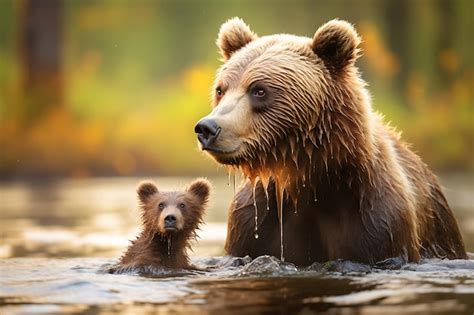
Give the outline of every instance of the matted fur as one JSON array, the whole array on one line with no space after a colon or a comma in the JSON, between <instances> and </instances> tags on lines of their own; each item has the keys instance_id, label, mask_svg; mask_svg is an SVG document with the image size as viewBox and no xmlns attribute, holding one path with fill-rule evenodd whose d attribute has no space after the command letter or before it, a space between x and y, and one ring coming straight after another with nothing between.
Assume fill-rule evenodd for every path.
<instances>
[{"instance_id":1,"label":"matted fur","mask_svg":"<svg viewBox=\"0 0 474 315\"><path fill-rule=\"evenodd\" d=\"M206 117L215 120L221 131L214 145L220 150L209 152L217 162L242 171L248 181L239 191L230 207L226 249L229 254L240 256L269 254L280 256L279 220L284 231L285 259L300 264L340 258L372 263L389 257L402 256L409 261L419 261L421 256L457 258L466 258L463 243L456 223L436 179L423 162L400 139L400 134L383 122L383 118L372 109L370 97L354 63L358 57L360 39L352 25L344 21L330 21L317 30L313 39L284 34L258 37L240 20L231 20L221 27L219 38L246 38L237 45L228 45L229 40L218 40L222 54L227 60L218 71L214 87L224 94L215 98L213 112ZM257 110L248 92L254 82L263 82L272 97L265 106ZM253 237L255 211L257 216L259 239Z\"/></svg>"},{"instance_id":2,"label":"matted fur","mask_svg":"<svg viewBox=\"0 0 474 315\"><path fill-rule=\"evenodd\" d=\"M191 240L196 239L196 231L201 223L204 212L207 206L210 192L210 183L204 179L196 179L183 191L159 191L156 185L152 182L141 182L137 190L143 225L143 229L138 238L133 241L112 272L117 273L133 271L142 271L162 268L185 269L190 267L187 253ZM166 202L169 207L175 207L174 211L179 211L183 221L178 230L172 233L165 231L160 221L162 219L160 215L161 211L158 206L162 202ZM175 208L180 203L185 205L184 209Z\"/></svg>"}]
</instances>

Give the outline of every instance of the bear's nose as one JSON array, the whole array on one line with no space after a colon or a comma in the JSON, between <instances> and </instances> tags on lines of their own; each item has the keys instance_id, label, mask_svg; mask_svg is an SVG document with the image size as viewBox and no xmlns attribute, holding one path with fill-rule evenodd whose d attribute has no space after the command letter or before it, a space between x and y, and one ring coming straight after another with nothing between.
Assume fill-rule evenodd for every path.
<instances>
[{"instance_id":1,"label":"bear's nose","mask_svg":"<svg viewBox=\"0 0 474 315\"><path fill-rule=\"evenodd\" d=\"M198 137L199 142L201 143L204 149L208 148L218 137L221 129L213 119L208 118L204 118L199 121L195 127L195 131Z\"/></svg>"},{"instance_id":2,"label":"bear's nose","mask_svg":"<svg viewBox=\"0 0 474 315\"><path fill-rule=\"evenodd\" d=\"M165 226L174 226L176 223L177 218L173 215L168 215L164 218Z\"/></svg>"}]
</instances>

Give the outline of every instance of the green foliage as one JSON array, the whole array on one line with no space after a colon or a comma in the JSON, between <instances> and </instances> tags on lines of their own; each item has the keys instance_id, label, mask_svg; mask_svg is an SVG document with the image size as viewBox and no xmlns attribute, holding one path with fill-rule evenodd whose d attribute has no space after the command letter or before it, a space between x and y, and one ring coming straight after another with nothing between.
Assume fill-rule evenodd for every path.
<instances>
[{"instance_id":1,"label":"green foliage","mask_svg":"<svg viewBox=\"0 0 474 315\"><path fill-rule=\"evenodd\" d=\"M215 172L218 168L198 151L193 128L196 121L210 110L209 96L215 69L219 66L215 37L222 22L233 16L241 16L261 35L283 32L311 36L319 25L330 19L338 17L353 22L362 35L364 56L358 63L374 97L374 107L398 128L428 164L437 168L474 170L472 159L473 129L473 47L469 36L473 33L470 13L474 9L471 1L353 1L349 3L321 1L186 1L65 1L63 8L63 73L66 97L65 103L26 123L23 119L27 99L36 97L22 86L23 73L18 46L22 7L13 1L0 1L0 128L3 151L0 160L0 174L8 176L61 175L71 176L151 174L202 174ZM389 9L401 5L396 12Z\"/></svg>"}]
</instances>

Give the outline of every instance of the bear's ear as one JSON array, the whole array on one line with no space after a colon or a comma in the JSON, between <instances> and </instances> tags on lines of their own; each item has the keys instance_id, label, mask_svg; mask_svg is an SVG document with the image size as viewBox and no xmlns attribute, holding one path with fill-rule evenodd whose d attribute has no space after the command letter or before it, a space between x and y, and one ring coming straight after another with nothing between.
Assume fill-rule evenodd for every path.
<instances>
[{"instance_id":1,"label":"bear's ear","mask_svg":"<svg viewBox=\"0 0 474 315\"><path fill-rule=\"evenodd\" d=\"M353 64L358 57L359 53L358 45L360 44L361 40L359 36L351 24L345 21L335 19L328 22L319 28L314 35L311 47L315 54L322 59L327 67L332 71L337 72L343 69L347 66Z\"/></svg>"},{"instance_id":2,"label":"bear's ear","mask_svg":"<svg viewBox=\"0 0 474 315\"><path fill-rule=\"evenodd\" d=\"M250 29L240 18L234 17L226 22L222 25L219 31L218 37L216 42L221 54L225 61L229 59L233 53L245 46L250 42L258 38L258 36L253 32Z\"/></svg>"},{"instance_id":3,"label":"bear's ear","mask_svg":"<svg viewBox=\"0 0 474 315\"><path fill-rule=\"evenodd\" d=\"M143 181L138 185L137 192L139 199L143 204L147 201L149 197L157 193L158 193L158 189L156 185L152 182L150 181Z\"/></svg>"},{"instance_id":4,"label":"bear's ear","mask_svg":"<svg viewBox=\"0 0 474 315\"><path fill-rule=\"evenodd\" d=\"M200 203L207 203L210 194L211 186L208 180L201 178L195 180L190 184L186 190L186 191L190 193L199 199Z\"/></svg>"}]
</instances>

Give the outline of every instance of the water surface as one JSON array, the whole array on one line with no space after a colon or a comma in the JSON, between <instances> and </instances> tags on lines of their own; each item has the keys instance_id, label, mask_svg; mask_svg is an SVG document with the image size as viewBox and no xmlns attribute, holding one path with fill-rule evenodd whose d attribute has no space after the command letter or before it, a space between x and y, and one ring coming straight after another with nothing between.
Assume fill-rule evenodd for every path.
<instances>
[{"instance_id":1,"label":"water surface","mask_svg":"<svg viewBox=\"0 0 474 315\"><path fill-rule=\"evenodd\" d=\"M139 215L136 204L135 188L140 178L113 178L43 182L0 182L1 217L0 228L2 239L0 248L0 313L5 314L30 313L124 313L129 314L142 313L229 314L319 313L336 314L472 314L474 310L474 261L450 261L430 260L418 265L405 265L396 270L382 270L348 262L329 262L325 264L315 264L312 268L300 269L270 257L236 259L222 256L225 233L226 208L233 194L233 185L227 186L227 177L210 179L214 184L213 203L206 216L206 223L201 230L199 243L195 244L192 259L195 264L209 271L188 275L168 271L146 276L134 274L113 275L106 272L107 267L114 263L139 230ZM458 220L468 251L474 251L474 223L473 180L469 177L443 177L447 196ZM190 178L157 178L158 186L163 189L178 188L190 181Z\"/></svg>"},{"instance_id":2,"label":"water surface","mask_svg":"<svg viewBox=\"0 0 474 315\"><path fill-rule=\"evenodd\" d=\"M185 276L168 273L144 276L133 274L114 275L104 272L104 268L114 260L94 258L71 258L67 259L27 258L1 260L2 277L0 293L3 313L99 313L116 312L141 314L158 310L162 313L205 314L311 313L324 311L330 314L378 314L382 313L407 314L470 314L474 309L474 261L431 261L418 265L406 265L403 270L365 270L343 267L334 272L327 269L299 270L290 264L281 263L277 258L262 256L251 262L247 261L245 266L228 266L229 259L225 257L210 259L195 259L194 263L210 266L214 265L214 270L199 274Z\"/></svg>"}]
</instances>

